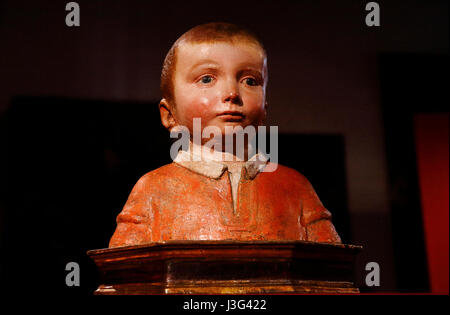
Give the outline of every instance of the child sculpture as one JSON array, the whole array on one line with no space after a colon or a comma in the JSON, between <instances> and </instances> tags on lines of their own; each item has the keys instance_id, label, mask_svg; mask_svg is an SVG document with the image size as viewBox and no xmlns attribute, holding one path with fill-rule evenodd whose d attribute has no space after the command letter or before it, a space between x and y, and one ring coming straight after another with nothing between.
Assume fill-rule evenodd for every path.
<instances>
[{"instance_id":1,"label":"child sculpture","mask_svg":"<svg viewBox=\"0 0 450 315\"><path fill-rule=\"evenodd\" d=\"M122 211L117 218L117 228L110 241L109 247L135 245L172 240L238 240L242 241L261 240L300 240L337 243L342 242L331 221L331 214L322 205L311 185L305 177L293 169L262 160L249 158L249 152L245 151L244 158L239 158L232 154L231 159L217 159L217 153L203 155L201 161L190 161L187 151L180 151L174 162L147 173L135 185ZM235 25L223 23L210 23L195 27L180 37L171 48L165 59L161 79L162 100L159 105L162 123L169 131L184 125L192 135L194 118L201 118L201 129L211 126L217 127L226 135L227 126L262 126L266 117L267 104L265 98L268 77L266 53L261 43L248 31ZM191 142L190 148L205 144ZM230 156L230 152L220 152L219 156ZM266 172L262 170L270 167L276 171Z\"/></svg>"}]
</instances>

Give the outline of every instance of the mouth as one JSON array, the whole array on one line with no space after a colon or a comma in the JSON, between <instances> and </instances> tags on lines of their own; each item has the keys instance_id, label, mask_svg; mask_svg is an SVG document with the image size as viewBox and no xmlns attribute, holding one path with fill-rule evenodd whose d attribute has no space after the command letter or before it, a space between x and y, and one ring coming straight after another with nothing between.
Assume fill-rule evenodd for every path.
<instances>
[{"instance_id":1,"label":"mouth","mask_svg":"<svg viewBox=\"0 0 450 315\"><path fill-rule=\"evenodd\" d=\"M245 116L242 112L236 111L225 111L218 114L216 115L219 117L229 122L240 122L240 121L244 120Z\"/></svg>"}]
</instances>

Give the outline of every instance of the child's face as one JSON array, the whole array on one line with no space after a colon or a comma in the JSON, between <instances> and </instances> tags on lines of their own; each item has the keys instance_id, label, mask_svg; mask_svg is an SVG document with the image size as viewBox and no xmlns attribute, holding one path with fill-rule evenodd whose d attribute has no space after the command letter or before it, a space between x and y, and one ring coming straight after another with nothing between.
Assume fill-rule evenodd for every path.
<instances>
[{"instance_id":1,"label":"child's face","mask_svg":"<svg viewBox=\"0 0 450 315\"><path fill-rule=\"evenodd\" d=\"M203 43L195 44L185 43L178 46L176 72L174 76L174 90L175 110L173 114L177 124L188 127L192 135L193 125L193 118L201 118L202 129L208 126L218 126L224 135L226 126L240 126L244 128L250 125L257 126L262 124L265 118L265 114L266 62L265 54L259 46L245 42L239 42L235 44L227 43Z\"/></svg>"}]
</instances>

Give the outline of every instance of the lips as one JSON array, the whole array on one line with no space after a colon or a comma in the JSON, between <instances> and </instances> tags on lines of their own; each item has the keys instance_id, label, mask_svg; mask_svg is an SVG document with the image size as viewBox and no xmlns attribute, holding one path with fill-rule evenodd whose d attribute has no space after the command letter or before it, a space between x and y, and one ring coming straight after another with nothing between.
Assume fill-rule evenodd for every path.
<instances>
[{"instance_id":1,"label":"lips","mask_svg":"<svg viewBox=\"0 0 450 315\"><path fill-rule=\"evenodd\" d=\"M220 113L216 116L220 117L226 121L242 121L245 117L243 113L238 111L225 111Z\"/></svg>"}]
</instances>

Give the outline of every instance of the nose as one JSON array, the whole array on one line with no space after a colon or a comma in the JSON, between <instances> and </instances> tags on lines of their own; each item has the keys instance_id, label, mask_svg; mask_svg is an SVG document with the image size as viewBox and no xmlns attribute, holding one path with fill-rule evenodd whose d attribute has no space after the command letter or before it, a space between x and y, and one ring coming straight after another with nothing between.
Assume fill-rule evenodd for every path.
<instances>
[{"instance_id":1,"label":"nose","mask_svg":"<svg viewBox=\"0 0 450 315\"><path fill-rule=\"evenodd\" d=\"M242 104L242 100L237 85L235 84L229 83L225 88L223 94L223 102L225 103L229 103L241 106Z\"/></svg>"}]
</instances>

